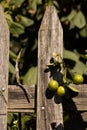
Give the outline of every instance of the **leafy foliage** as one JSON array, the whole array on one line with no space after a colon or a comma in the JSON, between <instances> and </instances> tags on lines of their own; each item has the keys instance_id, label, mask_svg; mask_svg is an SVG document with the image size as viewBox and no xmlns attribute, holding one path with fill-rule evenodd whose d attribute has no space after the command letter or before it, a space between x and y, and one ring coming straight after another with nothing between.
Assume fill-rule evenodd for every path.
<instances>
[{"instance_id":1,"label":"leafy foliage","mask_svg":"<svg viewBox=\"0 0 87 130\"><path fill-rule=\"evenodd\" d=\"M35 124L36 116L36 114L35 113L31 113L27 114L23 113L21 115L17 113L12 114L14 113L8 113L8 123L7 121L8 126L8 130L18 130L19 128L19 120L18 120L20 117L18 116L21 116L21 122L20 120L22 126L21 127L22 130L28 130L30 127L31 130L35 130L35 126L36 122Z\"/></svg>"}]
</instances>

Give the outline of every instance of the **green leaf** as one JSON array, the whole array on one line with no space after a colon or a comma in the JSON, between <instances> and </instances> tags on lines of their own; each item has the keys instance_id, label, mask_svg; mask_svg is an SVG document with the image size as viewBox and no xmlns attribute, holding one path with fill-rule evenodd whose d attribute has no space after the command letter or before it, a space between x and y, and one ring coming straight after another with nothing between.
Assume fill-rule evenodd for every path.
<instances>
[{"instance_id":1,"label":"green leaf","mask_svg":"<svg viewBox=\"0 0 87 130\"><path fill-rule=\"evenodd\" d=\"M20 24L21 24L26 27L29 26L33 25L34 23L34 21L33 20L26 17L18 14L16 17L16 19L18 19Z\"/></svg>"},{"instance_id":2,"label":"green leaf","mask_svg":"<svg viewBox=\"0 0 87 130\"><path fill-rule=\"evenodd\" d=\"M79 31L80 36L84 37L85 39L87 36L87 25Z\"/></svg>"},{"instance_id":3,"label":"green leaf","mask_svg":"<svg viewBox=\"0 0 87 130\"><path fill-rule=\"evenodd\" d=\"M36 116L35 113L32 114L30 113L29 115L22 114L21 121L22 122L22 130L26 130L27 126L30 130L33 130L32 126L34 125L34 122L31 121L33 119L33 120L36 120ZM29 124L30 124L30 125ZM29 125L29 126L28 125Z\"/></svg>"},{"instance_id":4,"label":"green leaf","mask_svg":"<svg viewBox=\"0 0 87 130\"><path fill-rule=\"evenodd\" d=\"M36 11L37 9L37 0L32 0L30 3L29 8Z\"/></svg>"},{"instance_id":5,"label":"green leaf","mask_svg":"<svg viewBox=\"0 0 87 130\"><path fill-rule=\"evenodd\" d=\"M56 64L52 63L48 63L47 66L50 67L54 66Z\"/></svg>"},{"instance_id":6,"label":"green leaf","mask_svg":"<svg viewBox=\"0 0 87 130\"><path fill-rule=\"evenodd\" d=\"M22 78L23 80L23 84L31 85L35 85L37 81L37 67L31 67L27 72Z\"/></svg>"},{"instance_id":7,"label":"green leaf","mask_svg":"<svg viewBox=\"0 0 87 130\"><path fill-rule=\"evenodd\" d=\"M79 61L77 63L76 61L75 67L70 71L75 72L77 72L78 73L87 75L87 67L83 62Z\"/></svg>"},{"instance_id":8,"label":"green leaf","mask_svg":"<svg viewBox=\"0 0 87 130\"><path fill-rule=\"evenodd\" d=\"M9 4L12 5L18 6L22 4L25 0L10 0Z\"/></svg>"},{"instance_id":9,"label":"green leaf","mask_svg":"<svg viewBox=\"0 0 87 130\"><path fill-rule=\"evenodd\" d=\"M69 59L77 62L79 58L79 55L78 55L71 51L64 49L63 55L64 59Z\"/></svg>"},{"instance_id":10,"label":"green leaf","mask_svg":"<svg viewBox=\"0 0 87 130\"><path fill-rule=\"evenodd\" d=\"M58 10L56 11L59 11L59 4L56 0L54 0L53 3L53 4Z\"/></svg>"},{"instance_id":11,"label":"green leaf","mask_svg":"<svg viewBox=\"0 0 87 130\"><path fill-rule=\"evenodd\" d=\"M75 53L68 50L65 50L64 48L64 59L66 59L70 60L75 61L75 65L71 70L72 73L77 72L78 73L87 75L87 66L81 61L79 59L81 55L79 54L75 54Z\"/></svg>"},{"instance_id":12,"label":"green leaf","mask_svg":"<svg viewBox=\"0 0 87 130\"><path fill-rule=\"evenodd\" d=\"M13 63L9 62L9 72L13 74L15 74L15 67L11 64Z\"/></svg>"},{"instance_id":13,"label":"green leaf","mask_svg":"<svg viewBox=\"0 0 87 130\"><path fill-rule=\"evenodd\" d=\"M35 51L36 48L37 50L38 44L38 40L36 38L34 44L32 47L31 51Z\"/></svg>"},{"instance_id":14,"label":"green leaf","mask_svg":"<svg viewBox=\"0 0 87 130\"><path fill-rule=\"evenodd\" d=\"M3 13L5 14L5 17L8 22L8 20L12 22L13 22L12 16L9 14L8 13L8 12Z\"/></svg>"},{"instance_id":15,"label":"green leaf","mask_svg":"<svg viewBox=\"0 0 87 130\"><path fill-rule=\"evenodd\" d=\"M74 92L79 92L79 90L73 86L72 85L68 85L67 87Z\"/></svg>"},{"instance_id":16,"label":"green leaf","mask_svg":"<svg viewBox=\"0 0 87 130\"><path fill-rule=\"evenodd\" d=\"M29 122L30 118L31 120L31 117L27 115L23 115L21 119L22 123L22 128L23 130L26 129L26 123Z\"/></svg>"},{"instance_id":17,"label":"green leaf","mask_svg":"<svg viewBox=\"0 0 87 130\"><path fill-rule=\"evenodd\" d=\"M9 21L8 19L7 23L8 22L11 34L13 34L13 36L17 37L22 34L24 33L24 27L20 24L17 23L13 21Z\"/></svg>"},{"instance_id":18,"label":"green leaf","mask_svg":"<svg viewBox=\"0 0 87 130\"><path fill-rule=\"evenodd\" d=\"M1 1L0 4L1 4L3 8L8 8L9 10L9 4L5 1Z\"/></svg>"},{"instance_id":19,"label":"green leaf","mask_svg":"<svg viewBox=\"0 0 87 130\"><path fill-rule=\"evenodd\" d=\"M9 52L9 56L12 60L13 61L15 62L17 58L17 55L13 52L10 50Z\"/></svg>"},{"instance_id":20,"label":"green leaf","mask_svg":"<svg viewBox=\"0 0 87 130\"><path fill-rule=\"evenodd\" d=\"M19 35L24 33L24 26L16 22L14 22L10 14L6 13L5 14L5 15L7 22L8 23L11 34L14 34L12 35L18 37ZM27 22L29 22L28 20ZM24 24L25 24L25 23L24 22Z\"/></svg>"},{"instance_id":21,"label":"green leaf","mask_svg":"<svg viewBox=\"0 0 87 130\"><path fill-rule=\"evenodd\" d=\"M84 54L80 54L80 57L84 58L83 59L87 60L87 54L83 55Z\"/></svg>"},{"instance_id":22,"label":"green leaf","mask_svg":"<svg viewBox=\"0 0 87 130\"><path fill-rule=\"evenodd\" d=\"M10 126L11 123L14 119L14 117L12 113L8 113L7 118L8 119L7 122Z\"/></svg>"},{"instance_id":23,"label":"green leaf","mask_svg":"<svg viewBox=\"0 0 87 130\"><path fill-rule=\"evenodd\" d=\"M86 19L83 13L81 12L83 11L79 11L75 16L73 19L73 22L76 27L80 29L84 27L85 25L86 27Z\"/></svg>"},{"instance_id":24,"label":"green leaf","mask_svg":"<svg viewBox=\"0 0 87 130\"><path fill-rule=\"evenodd\" d=\"M37 4L42 4L42 0L37 0Z\"/></svg>"},{"instance_id":25,"label":"green leaf","mask_svg":"<svg viewBox=\"0 0 87 130\"><path fill-rule=\"evenodd\" d=\"M38 8L36 15L37 20L41 20L42 16L43 18L42 9L43 11L42 7L40 8Z\"/></svg>"},{"instance_id":26,"label":"green leaf","mask_svg":"<svg viewBox=\"0 0 87 130\"><path fill-rule=\"evenodd\" d=\"M61 22L65 22L63 21L68 20L70 21L74 18L76 14L76 10L73 9L70 13L69 15L65 16L64 15L61 19Z\"/></svg>"}]
</instances>

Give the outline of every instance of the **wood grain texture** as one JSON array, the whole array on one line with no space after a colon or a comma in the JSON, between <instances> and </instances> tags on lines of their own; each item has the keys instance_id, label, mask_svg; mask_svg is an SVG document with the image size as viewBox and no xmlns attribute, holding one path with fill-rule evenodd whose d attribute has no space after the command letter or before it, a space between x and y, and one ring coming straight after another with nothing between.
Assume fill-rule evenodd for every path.
<instances>
[{"instance_id":1,"label":"wood grain texture","mask_svg":"<svg viewBox=\"0 0 87 130\"><path fill-rule=\"evenodd\" d=\"M8 100L7 102L8 98L8 69L9 53L9 32L7 23L4 17L4 12L0 4L0 129L3 130L7 130L7 104Z\"/></svg>"},{"instance_id":2,"label":"wood grain texture","mask_svg":"<svg viewBox=\"0 0 87 130\"><path fill-rule=\"evenodd\" d=\"M31 96L29 99L30 99L30 103L28 103L27 99L25 94L21 88L15 85L8 85L8 112L35 112L36 108L35 109L36 105L36 99L37 101L36 93L36 89L34 85L32 86L27 86L26 88L28 92ZM67 100L64 102L66 109L71 111L77 109L75 110L82 111L87 111L87 84L77 85L73 84L74 88L75 86L79 91L79 93L75 96L68 100Z\"/></svg>"},{"instance_id":3,"label":"wood grain texture","mask_svg":"<svg viewBox=\"0 0 87 130\"><path fill-rule=\"evenodd\" d=\"M30 98L29 97L30 102L28 102L27 98L24 92L19 86L13 85L9 85L8 88L8 112L35 112L35 107L36 103L35 105L36 99L35 101L36 98L35 93L36 93L35 89L35 85L33 86L29 86L31 87L27 86L26 85L26 89Z\"/></svg>"},{"instance_id":4,"label":"wood grain texture","mask_svg":"<svg viewBox=\"0 0 87 130\"><path fill-rule=\"evenodd\" d=\"M79 85L72 84L72 86L73 86L79 90L79 93L76 93L75 96L72 97L70 101L70 99L65 101L64 104L65 109L70 110L75 110L75 109L79 111L87 111L87 84L83 84Z\"/></svg>"},{"instance_id":5,"label":"wood grain texture","mask_svg":"<svg viewBox=\"0 0 87 130\"><path fill-rule=\"evenodd\" d=\"M48 92L47 91L48 83L51 78L55 79L56 77L57 79L58 72L54 72L54 73L50 78L50 72L47 73L45 72L46 66L50 61L50 60L52 57L52 53L55 52L62 56L63 56L63 34L61 25L57 15L56 9L52 6L50 6L46 8L46 11L43 18L38 35L38 79L37 96L37 130L54 130L52 129L62 130L63 128L63 124L62 107L61 100L60 98L55 96L51 97L48 96L50 96Z\"/></svg>"}]
</instances>

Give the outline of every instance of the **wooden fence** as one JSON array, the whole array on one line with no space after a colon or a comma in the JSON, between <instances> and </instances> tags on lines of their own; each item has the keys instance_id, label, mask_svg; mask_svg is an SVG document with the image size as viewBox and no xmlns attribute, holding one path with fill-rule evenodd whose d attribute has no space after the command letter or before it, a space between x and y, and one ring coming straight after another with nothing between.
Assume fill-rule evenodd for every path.
<instances>
[{"instance_id":1,"label":"wooden fence","mask_svg":"<svg viewBox=\"0 0 87 130\"><path fill-rule=\"evenodd\" d=\"M50 79L50 73L45 73L46 65L49 61L52 55L52 52L55 52L59 54L63 57L63 32L55 7L51 6L47 7L38 33L38 76L37 87L35 86L29 86L25 88L29 91L30 95L31 93L30 104L27 100L24 91L19 87L15 85L8 85L8 71L9 51L9 31L8 26L4 17L4 15L2 7L0 5L0 129L3 130L7 130L7 112L36 112L37 114L36 129L39 130L62 130L64 129L63 118L63 109L66 109L66 111L73 112L79 112L83 122L85 123L85 127L82 126L78 123L74 125L78 125L77 126L75 130L84 130L87 126L86 121L87 123L87 84L83 84L78 86L74 85L76 87L80 90L79 94L70 101L64 103L64 107L62 104L62 101L60 97L50 98L49 92L48 94L46 90L48 82ZM69 128L65 126L65 129L70 130L74 130L74 126L72 122L70 123L69 121ZM56 75L58 74L54 73L54 77L58 76ZM76 116L75 119L77 119Z\"/></svg>"}]
</instances>

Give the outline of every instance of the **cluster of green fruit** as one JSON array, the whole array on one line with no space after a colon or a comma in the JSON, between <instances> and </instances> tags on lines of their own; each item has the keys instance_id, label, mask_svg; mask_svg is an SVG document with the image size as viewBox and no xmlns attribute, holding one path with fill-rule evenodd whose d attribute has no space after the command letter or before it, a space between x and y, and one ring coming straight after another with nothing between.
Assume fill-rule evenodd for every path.
<instances>
[{"instance_id":1,"label":"cluster of green fruit","mask_svg":"<svg viewBox=\"0 0 87 130\"><path fill-rule=\"evenodd\" d=\"M59 83L55 80L50 80L48 84L49 90L53 91L54 93L56 91L59 96L61 96L65 95L65 88L63 86L59 86Z\"/></svg>"},{"instance_id":2,"label":"cluster of green fruit","mask_svg":"<svg viewBox=\"0 0 87 130\"><path fill-rule=\"evenodd\" d=\"M55 92L60 96L62 96L66 95L67 91L67 89L69 89L75 92L79 92L79 90L78 90L74 87L69 84L66 79L66 74L63 74L62 85L60 85L60 84L57 80L53 79L50 80L48 84L48 87L50 91ZM58 68L60 72L63 67L63 63L64 64L62 59L58 54L54 53L53 54L54 58L53 56L52 61L49 65L48 63L48 68L49 66L51 71L52 69L52 71L55 70L56 67L56 71ZM72 83L76 84L80 84L83 83L84 79L82 75L80 74L74 74L72 78Z\"/></svg>"},{"instance_id":3,"label":"cluster of green fruit","mask_svg":"<svg viewBox=\"0 0 87 130\"><path fill-rule=\"evenodd\" d=\"M65 86L63 85L59 85L58 81L57 81L53 79L49 81L48 86L49 90L55 92L60 96L64 96L67 92L67 90ZM79 84L83 83L84 79L82 75L81 74L77 74L73 76L73 83L78 84ZM68 87L68 88L75 92L79 92L76 88L69 86Z\"/></svg>"}]
</instances>

